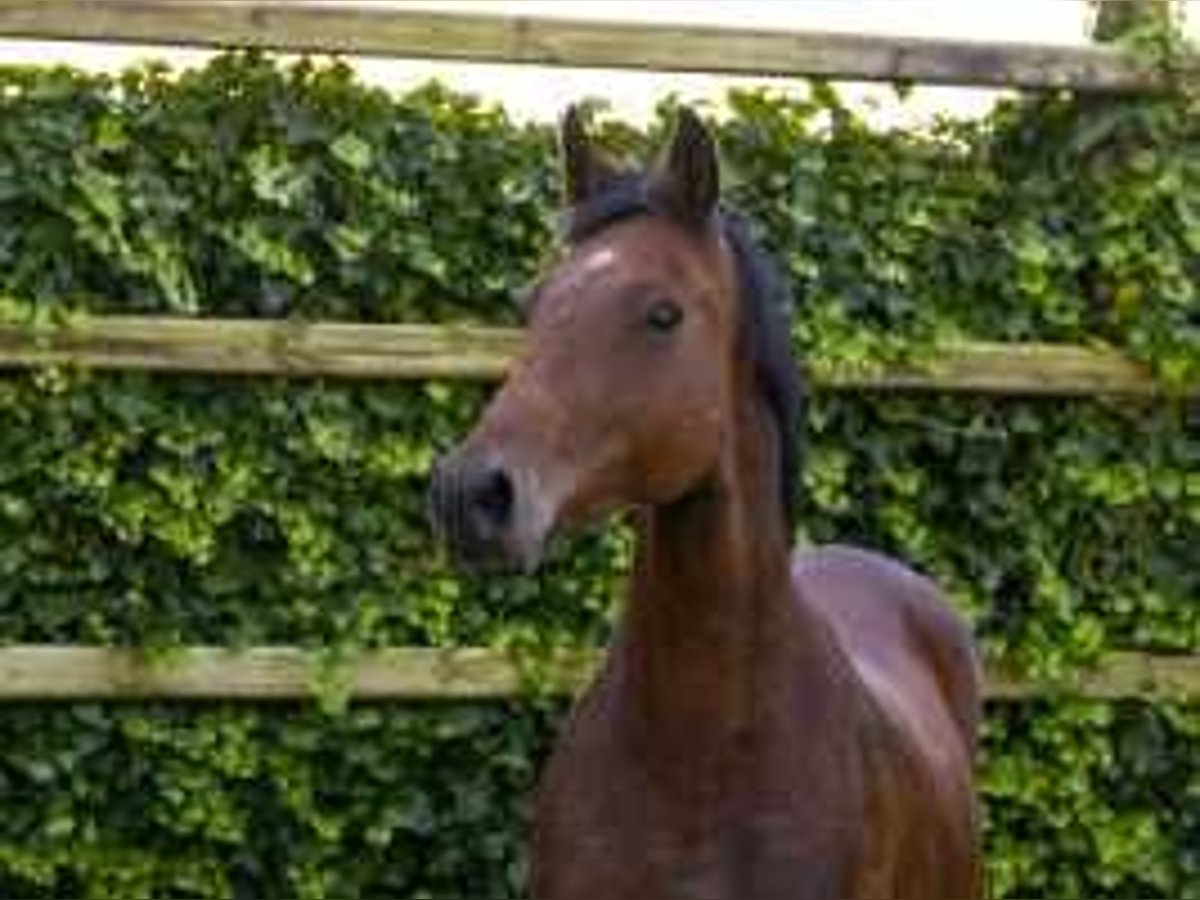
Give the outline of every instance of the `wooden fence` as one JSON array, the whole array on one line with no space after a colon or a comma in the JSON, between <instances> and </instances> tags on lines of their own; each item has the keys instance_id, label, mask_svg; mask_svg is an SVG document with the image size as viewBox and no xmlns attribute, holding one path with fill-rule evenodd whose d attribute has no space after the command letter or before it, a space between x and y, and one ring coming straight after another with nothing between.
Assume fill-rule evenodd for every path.
<instances>
[{"instance_id":1,"label":"wooden fence","mask_svg":"<svg viewBox=\"0 0 1200 900\"><path fill-rule=\"evenodd\" d=\"M335 52L475 61L792 77L799 76L1088 91L1152 91L1159 82L1156 72L1112 49L979 44L912 39L436 13L362 4L177 0L0 0L0 37L81 40L203 46L253 46L300 52ZM101 369L352 378L497 378L521 340L517 331L448 327L107 317L48 327L0 325L0 367L76 365ZM187 648L166 664L155 664L138 650L64 646L0 647L0 700L93 699L295 699L310 695L323 667L320 654L288 646L246 649ZM914 362L849 370L814 362L816 383L838 390L923 390L1021 395L1116 395L1152 397L1162 392L1145 367L1112 351L1062 345L971 343L942 347ZM521 689L520 671L501 652L482 649L439 650L395 648L362 653L340 673L351 695L364 699L459 699L508 697ZM1200 698L1200 657L1120 653L1068 678L1030 681L994 667L989 671L989 697L1003 699L1062 693L1099 698L1166 696ZM556 668L555 681L562 691L577 685L595 663L591 655L572 656Z\"/></svg>"},{"instance_id":2,"label":"wooden fence","mask_svg":"<svg viewBox=\"0 0 1200 900\"><path fill-rule=\"evenodd\" d=\"M433 649L405 648L365 651L332 669L319 653L294 647L260 647L238 650L214 647L192 647L159 661L135 649L36 645L0 647L0 701L39 700L129 700L144 699L277 701L311 697L321 684L332 682L359 700L475 700L511 697L522 692L522 669L502 651L480 648ZM1052 678L1030 680L995 665L988 670L987 695L991 700L1013 700L1058 694L1108 700L1141 697L1200 698L1200 657L1115 653L1090 670ZM569 653L538 667L539 687L567 693L584 683L597 662L594 653Z\"/></svg>"},{"instance_id":3,"label":"wooden fence","mask_svg":"<svg viewBox=\"0 0 1200 900\"><path fill-rule=\"evenodd\" d=\"M110 370L140 370L237 375L323 376L339 378L437 378L498 379L521 343L519 330L461 326L393 325L109 316L79 319L62 325L34 327L0 324L0 368L67 365ZM1151 397L1163 391L1145 366L1111 350L1059 344L1030 343L1018 344L974 342L942 346L902 363L839 367L815 358L810 365L817 386L837 390L891 390L1063 396L1118 395Z\"/></svg>"}]
</instances>

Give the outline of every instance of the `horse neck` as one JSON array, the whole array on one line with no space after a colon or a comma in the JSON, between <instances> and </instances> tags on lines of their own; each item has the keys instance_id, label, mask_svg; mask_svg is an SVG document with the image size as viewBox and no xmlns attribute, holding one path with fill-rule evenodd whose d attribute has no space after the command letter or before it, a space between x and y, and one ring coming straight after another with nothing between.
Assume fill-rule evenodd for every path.
<instances>
[{"instance_id":1,"label":"horse neck","mask_svg":"<svg viewBox=\"0 0 1200 900\"><path fill-rule=\"evenodd\" d=\"M616 645L618 682L625 690L625 723L644 748L704 765L781 728L796 728L798 711L794 704L798 684L820 695L836 667L836 653L823 622L792 594L789 563L790 549L781 502L776 422L756 393L738 405L738 423L713 485L674 504L646 511L638 525L638 549L627 605ZM809 706L815 716L828 702Z\"/></svg>"}]
</instances>

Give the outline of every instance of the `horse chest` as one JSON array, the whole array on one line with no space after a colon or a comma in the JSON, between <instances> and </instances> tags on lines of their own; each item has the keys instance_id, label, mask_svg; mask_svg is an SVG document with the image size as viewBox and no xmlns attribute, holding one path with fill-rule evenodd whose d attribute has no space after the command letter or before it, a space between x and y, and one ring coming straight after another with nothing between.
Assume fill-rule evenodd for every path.
<instances>
[{"instance_id":1,"label":"horse chest","mask_svg":"<svg viewBox=\"0 0 1200 900\"><path fill-rule=\"evenodd\" d=\"M793 900L850 896L855 853L850 842L830 828L798 820L795 816L761 814L749 820L727 821L708 831L695 823L666 817L642 819L635 815L617 815L605 820L603 804L597 815L584 815L575 820L579 828L556 830L550 823L540 842L553 861L539 872L535 895L546 900L640 900L651 897L667 900Z\"/></svg>"},{"instance_id":2,"label":"horse chest","mask_svg":"<svg viewBox=\"0 0 1200 900\"><path fill-rule=\"evenodd\" d=\"M697 746L694 758L674 760L679 770L663 772L614 745L615 730L585 718L577 720L558 748L544 777L537 818L534 867L536 896L553 900L643 898L727 900L848 896L860 829L856 780L846 771L826 772L823 779L797 784L803 765L784 766L779 759L736 757L703 765L704 748Z\"/></svg>"}]
</instances>

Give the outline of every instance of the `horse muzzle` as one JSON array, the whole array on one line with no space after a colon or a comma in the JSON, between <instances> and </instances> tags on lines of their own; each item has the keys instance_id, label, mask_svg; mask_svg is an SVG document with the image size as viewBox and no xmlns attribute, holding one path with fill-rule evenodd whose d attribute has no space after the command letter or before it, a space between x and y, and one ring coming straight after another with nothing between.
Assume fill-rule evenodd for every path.
<instances>
[{"instance_id":1,"label":"horse muzzle","mask_svg":"<svg viewBox=\"0 0 1200 900\"><path fill-rule=\"evenodd\" d=\"M507 465L499 456L463 447L443 457L435 464L430 493L430 512L435 532L457 563L473 570L518 570L531 573L540 564L545 543L553 516L534 478L520 469Z\"/></svg>"}]
</instances>

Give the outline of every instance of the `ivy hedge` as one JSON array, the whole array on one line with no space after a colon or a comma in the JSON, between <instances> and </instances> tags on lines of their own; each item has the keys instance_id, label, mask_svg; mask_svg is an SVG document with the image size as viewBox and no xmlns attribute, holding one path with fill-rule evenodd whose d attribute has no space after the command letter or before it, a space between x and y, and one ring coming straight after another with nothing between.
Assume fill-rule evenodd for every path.
<instances>
[{"instance_id":1,"label":"ivy hedge","mask_svg":"<svg viewBox=\"0 0 1200 900\"><path fill-rule=\"evenodd\" d=\"M0 641L139 645L164 652L184 644L302 643L338 656L366 646L489 644L534 662L547 648L603 641L629 537L620 528L576 538L537 578L458 578L431 551L423 498L431 458L464 431L487 394L480 386L91 373L53 369L0 376ZM433 84L400 97L364 87L342 66L233 54L183 74L151 67L109 78L60 69L0 69L0 299L3 319L33 323L78 312L514 323L513 299L552 247L556 183L551 133ZM1100 100L1054 94L1005 102L988 119L911 132L871 130L820 83L806 100L739 91L718 125L731 196L755 217L792 272L803 351L850 366L882 356L918 355L943 338L1104 342L1149 362L1170 389L1200 375L1200 123L1190 91ZM562 704L538 697L503 704L439 705L12 704L0 710L0 895L25 897L521 896L527 797ZM1144 402L818 394L811 413L802 540L846 540L886 550L934 574L975 621L989 651L1034 674L1066 673L1111 650L1200 651L1200 451L1193 408L1177 395ZM1176 702L1095 703L1062 699L990 707L984 782L991 895L998 897L1200 896L1200 708ZM612 144L642 152L656 136L605 123Z\"/></svg>"}]
</instances>

